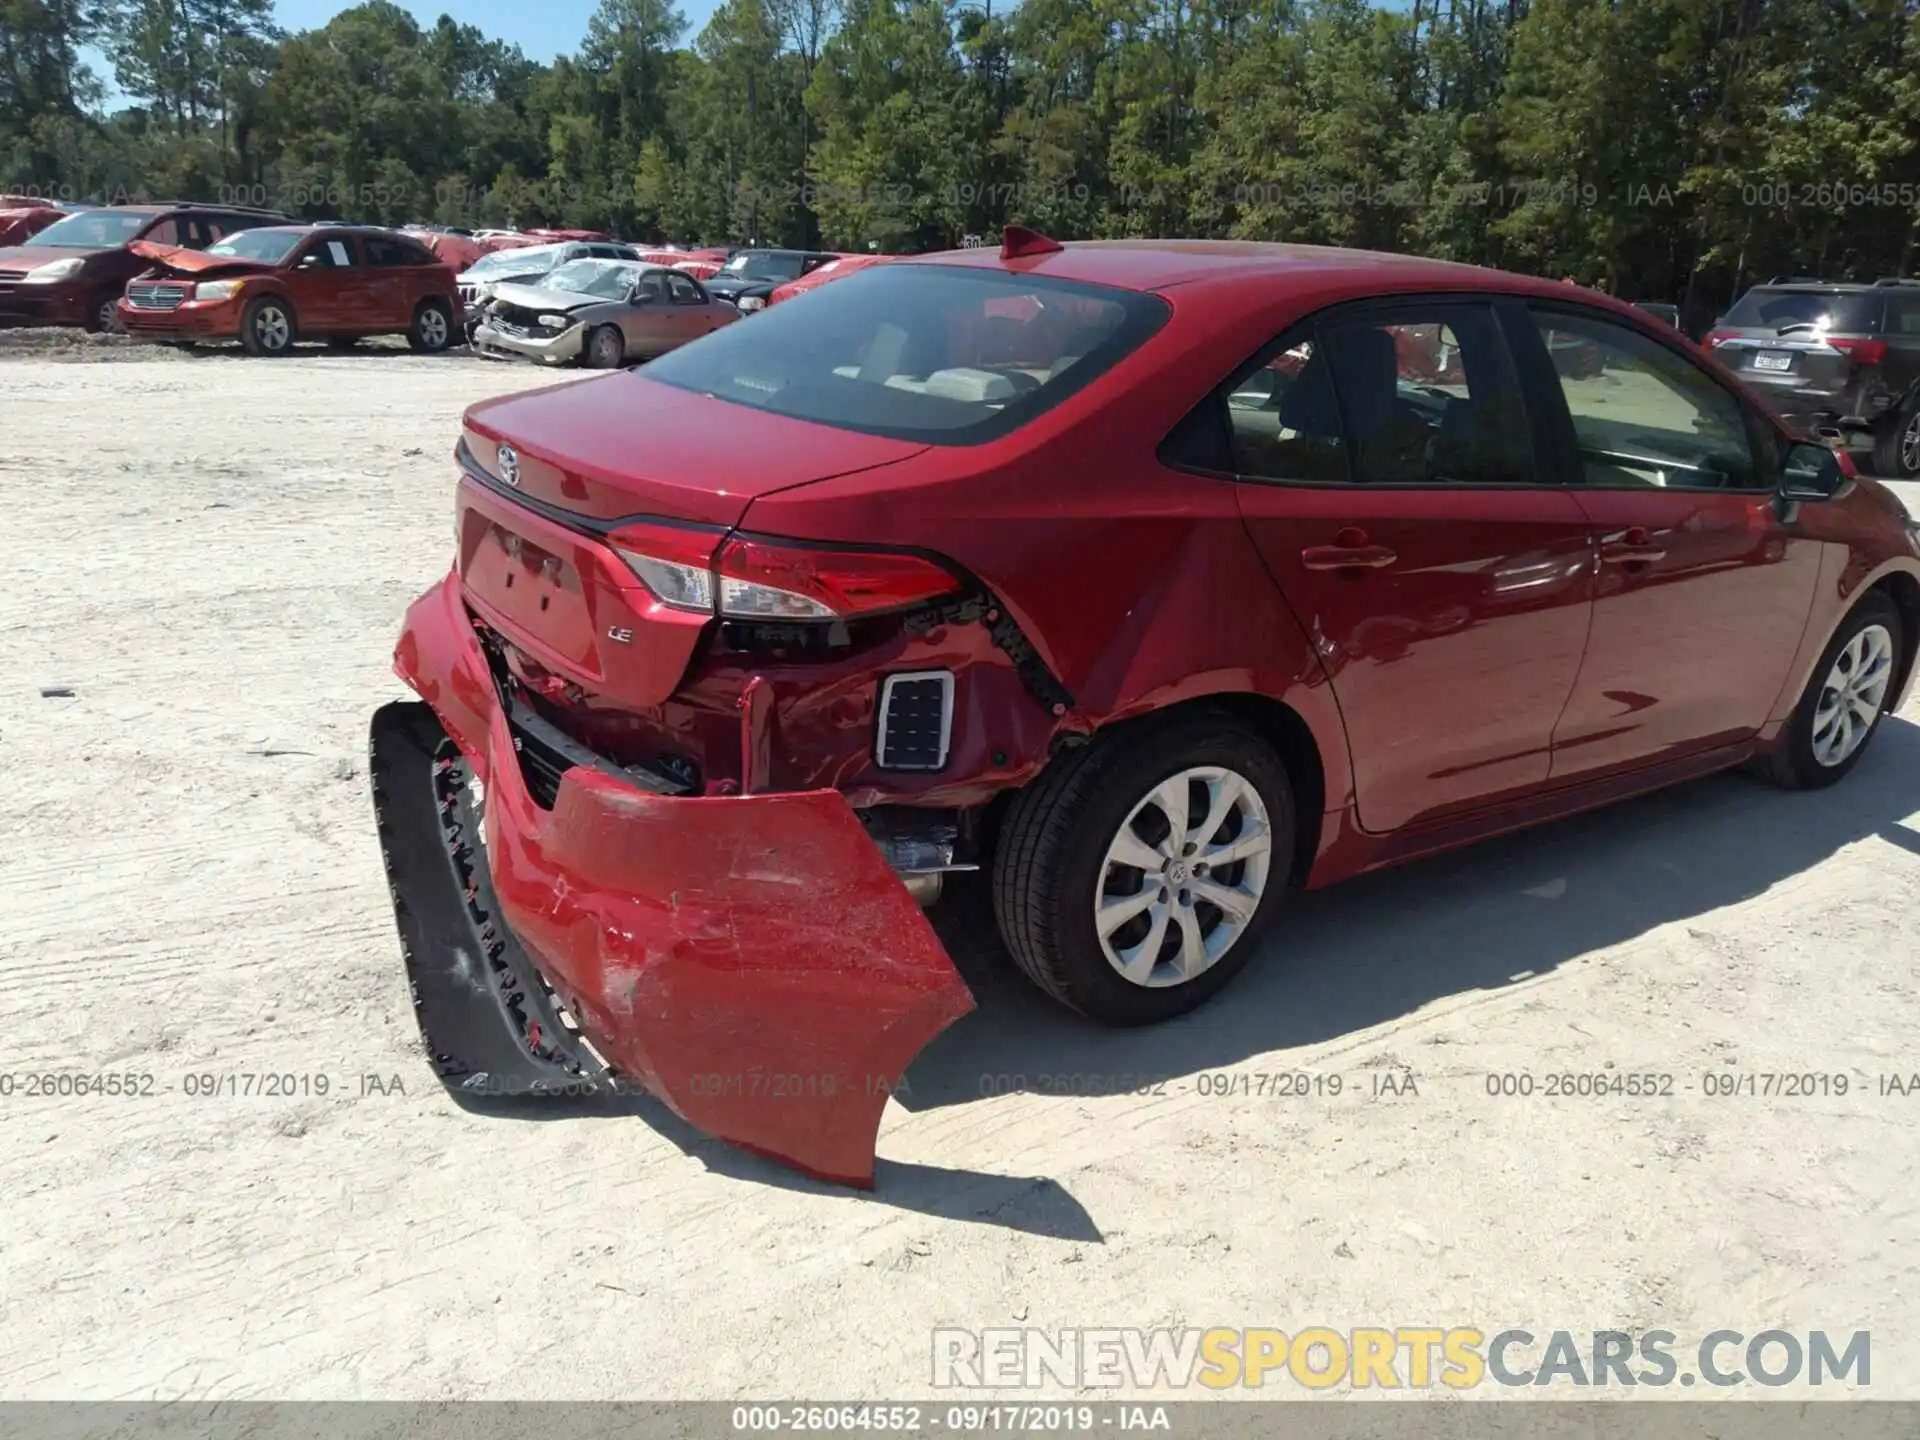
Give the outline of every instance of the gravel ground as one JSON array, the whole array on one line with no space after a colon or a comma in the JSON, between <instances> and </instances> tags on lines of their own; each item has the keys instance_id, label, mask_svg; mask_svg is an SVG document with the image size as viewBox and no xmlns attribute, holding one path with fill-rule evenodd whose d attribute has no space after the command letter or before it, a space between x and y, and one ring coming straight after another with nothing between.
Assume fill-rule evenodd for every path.
<instances>
[{"instance_id":1,"label":"gravel ground","mask_svg":"<svg viewBox=\"0 0 1920 1440\"><path fill-rule=\"evenodd\" d=\"M1920 708L1891 720L1852 779L1832 792L1792 796L1726 776L1309 897L1223 1003L1153 1032L1099 1032L1037 999L994 953L975 891L961 890L939 916L981 1003L919 1062L884 1123L876 1194L812 1184L690 1132L652 1104L502 1117L457 1108L421 1058L372 826L363 756L368 712L401 692L387 665L403 606L448 564L452 441L465 404L548 374L382 347L268 363L150 351L76 337L15 337L0 345L0 480L9 499L8 583L0 593L0 977L0 1072L151 1074L153 1095L0 1098L0 1397L129 1399L882 1396L927 1391L933 1326L1473 1325L1492 1330L1873 1331L1872 1395L1920 1399L1920 1098L1881 1094L1880 1076L1920 1071ZM1670 1098L1492 1098L1488 1073L1672 1073ZM1847 1076L1847 1095L1708 1097L1704 1072ZM1000 1094L1009 1076L1168 1075L1149 1097ZM292 1076L313 1095L188 1094L250 1073ZM1241 1092L1285 1071L1322 1077L1304 1099Z\"/></svg>"}]
</instances>

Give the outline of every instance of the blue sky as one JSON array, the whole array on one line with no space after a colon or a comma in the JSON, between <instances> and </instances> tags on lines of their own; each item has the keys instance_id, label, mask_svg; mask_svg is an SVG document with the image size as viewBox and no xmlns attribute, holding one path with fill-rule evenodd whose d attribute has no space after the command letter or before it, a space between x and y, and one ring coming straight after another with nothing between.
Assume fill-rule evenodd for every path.
<instances>
[{"instance_id":1,"label":"blue sky","mask_svg":"<svg viewBox=\"0 0 1920 1440\"><path fill-rule=\"evenodd\" d=\"M443 13L451 14L458 22L474 25L490 37L518 44L529 58L543 62L578 48L598 0L437 0L395 0L428 27ZM289 31L316 28L352 5L341 0L278 0L276 11L279 24ZM689 44L717 8L718 0L679 0L678 7L688 25L682 41ZM84 56L95 73L108 84L110 109L114 102L111 67L100 53L91 50Z\"/></svg>"}]
</instances>

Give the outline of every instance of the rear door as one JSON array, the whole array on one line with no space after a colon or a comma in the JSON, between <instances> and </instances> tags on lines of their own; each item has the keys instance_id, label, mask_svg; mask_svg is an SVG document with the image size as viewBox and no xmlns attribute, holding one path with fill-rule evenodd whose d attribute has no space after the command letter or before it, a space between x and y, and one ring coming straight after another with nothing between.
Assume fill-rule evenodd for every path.
<instances>
[{"instance_id":1,"label":"rear door","mask_svg":"<svg viewBox=\"0 0 1920 1440\"><path fill-rule=\"evenodd\" d=\"M670 306L673 312L676 343L684 343L710 332L719 323L717 311L697 284L691 278L676 271L663 272Z\"/></svg>"},{"instance_id":2,"label":"rear door","mask_svg":"<svg viewBox=\"0 0 1920 1440\"><path fill-rule=\"evenodd\" d=\"M359 237L366 276L366 292L369 308L365 324L367 328L397 332L405 330L410 323L422 265L429 259L424 250L398 237L368 234Z\"/></svg>"},{"instance_id":3,"label":"rear door","mask_svg":"<svg viewBox=\"0 0 1920 1440\"><path fill-rule=\"evenodd\" d=\"M1246 523L1273 576L1321 655L1347 730L1361 824L1377 834L1485 805L1547 782L1552 732L1578 675L1590 615L1592 575L1590 524L1543 448L1493 305L1472 300L1409 298L1331 310L1285 333L1223 387L1220 434Z\"/></svg>"},{"instance_id":4,"label":"rear door","mask_svg":"<svg viewBox=\"0 0 1920 1440\"><path fill-rule=\"evenodd\" d=\"M1554 378L1552 426L1577 459L1578 482L1571 491L1597 531L1598 563L1592 625L1580 677L1555 734L1554 778L1594 777L1748 737L1764 723L1781 691L1811 612L1821 546L1781 519L1775 504L1778 457L1773 431L1678 342L1669 343L1599 311L1558 304L1529 306L1530 322L1516 340L1524 352L1531 338L1538 347L1528 363ZM1581 348L1597 357L1592 371L1553 370L1548 357L1557 339L1563 351Z\"/></svg>"},{"instance_id":5,"label":"rear door","mask_svg":"<svg viewBox=\"0 0 1920 1440\"><path fill-rule=\"evenodd\" d=\"M664 271L652 269L641 272L632 300L621 318L627 354L631 356L653 357L675 347L679 342L677 327L681 322L668 294Z\"/></svg>"}]
</instances>

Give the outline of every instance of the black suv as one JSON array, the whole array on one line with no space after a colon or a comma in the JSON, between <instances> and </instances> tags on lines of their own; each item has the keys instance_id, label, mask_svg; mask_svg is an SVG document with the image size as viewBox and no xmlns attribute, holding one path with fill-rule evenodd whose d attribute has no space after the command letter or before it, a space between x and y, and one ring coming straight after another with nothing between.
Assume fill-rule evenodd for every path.
<instances>
[{"instance_id":1,"label":"black suv","mask_svg":"<svg viewBox=\"0 0 1920 1440\"><path fill-rule=\"evenodd\" d=\"M839 256L831 252L755 248L734 250L717 274L703 281L710 295L733 303L742 313L751 313L765 307L772 290Z\"/></svg>"},{"instance_id":2,"label":"black suv","mask_svg":"<svg viewBox=\"0 0 1920 1440\"><path fill-rule=\"evenodd\" d=\"M1875 473L1904 480L1920 476L1920 280L1892 279L1866 283L1837 283L1805 278L1781 277L1748 290L1707 334L1704 346L1753 388L1778 415L1821 437L1870 454Z\"/></svg>"}]
</instances>

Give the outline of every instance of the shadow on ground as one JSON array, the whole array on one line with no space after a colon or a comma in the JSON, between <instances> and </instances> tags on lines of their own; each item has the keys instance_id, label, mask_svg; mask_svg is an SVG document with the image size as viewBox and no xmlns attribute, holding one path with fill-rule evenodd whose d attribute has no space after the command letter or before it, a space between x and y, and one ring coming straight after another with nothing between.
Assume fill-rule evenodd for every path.
<instances>
[{"instance_id":1,"label":"shadow on ground","mask_svg":"<svg viewBox=\"0 0 1920 1440\"><path fill-rule=\"evenodd\" d=\"M1016 1088L1048 1089L1041 1077L1084 1076L1093 1090L1109 1077L1177 1078L1233 1066L1252 1056L1325 1042L1395 1019L1449 995L1501 989L1655 928L1751 898L1861 840L1876 836L1920 856L1920 835L1900 823L1920 810L1920 724L1890 718L1853 774L1829 790L1788 794L1740 774L1718 776L1318 892L1296 895L1264 949L1224 995L1194 1014L1162 1026L1126 1031L1098 1027L1044 998L1017 972L995 933L984 877L964 875L933 914L934 923L979 1006L940 1037L911 1066L897 1101L916 1113L961 1104ZM882 1161L870 1199L908 1211L1097 1244L1101 1230L1080 1203L1055 1181ZM524 1120L614 1115L638 1117L714 1172L806 1193L848 1194L711 1138L645 1094L605 1101L477 1102L456 1096L465 1107Z\"/></svg>"},{"instance_id":2,"label":"shadow on ground","mask_svg":"<svg viewBox=\"0 0 1920 1440\"><path fill-rule=\"evenodd\" d=\"M1145 1030L1109 1030L1078 1018L1043 997L1018 974L996 935L983 883L956 888L935 912L935 924L980 1007L936 1040L910 1068L899 1102L918 1112L1005 1092L1015 1078L1087 1076L1090 1087L1131 1076L1178 1077L1234 1065L1253 1055L1321 1043L1401 1017L1445 996L1500 989L1661 926L1751 898L1859 840L1876 836L1920 855L1920 835L1899 823L1920 810L1920 724L1890 717L1855 770L1833 789L1787 794L1739 773L1717 776L1411 865L1294 897L1260 953L1226 993L1190 1016Z\"/></svg>"}]
</instances>

